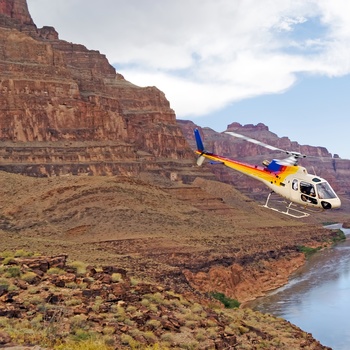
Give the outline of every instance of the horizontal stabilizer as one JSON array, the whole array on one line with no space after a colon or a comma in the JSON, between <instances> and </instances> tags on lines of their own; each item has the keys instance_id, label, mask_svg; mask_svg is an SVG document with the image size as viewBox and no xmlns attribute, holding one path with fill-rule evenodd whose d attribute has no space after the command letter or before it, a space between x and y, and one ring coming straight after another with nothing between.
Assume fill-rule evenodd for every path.
<instances>
[{"instance_id":1,"label":"horizontal stabilizer","mask_svg":"<svg viewBox=\"0 0 350 350\"><path fill-rule=\"evenodd\" d=\"M210 161L210 164L214 165L223 164L225 163L221 161Z\"/></svg>"}]
</instances>

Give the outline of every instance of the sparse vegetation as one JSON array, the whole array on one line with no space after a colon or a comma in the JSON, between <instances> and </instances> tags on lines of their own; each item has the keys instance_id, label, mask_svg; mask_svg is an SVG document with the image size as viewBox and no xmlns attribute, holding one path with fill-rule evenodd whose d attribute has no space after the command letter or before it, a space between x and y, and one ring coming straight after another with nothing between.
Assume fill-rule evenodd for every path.
<instances>
[{"instance_id":1,"label":"sparse vegetation","mask_svg":"<svg viewBox=\"0 0 350 350\"><path fill-rule=\"evenodd\" d=\"M59 284L59 278L66 278L64 267L58 270L50 269L40 278L25 265L11 265L5 267L3 275L8 277L0 277L0 292L7 293L11 286L16 287L13 283L19 280L18 271L21 271L22 290L15 293L22 293L17 303L21 300L22 305L15 318L0 317L0 327L11 339L19 344L36 344L56 350L89 350L132 349L165 350L170 348L187 349L199 349L199 344L206 344L210 348L219 341L224 341L223 346L230 346L238 341L252 345L253 339L261 339L253 331L262 327L272 327L273 336L271 342L265 339L266 347L280 342L278 336L284 327L281 320L276 328L276 319L271 316L267 317L258 315L252 311L238 309L239 304L236 300L228 298L222 293L213 293L212 297L220 301L225 307L209 308L210 300L202 304L198 298L190 299L181 294L139 281L135 286L126 277L124 288L122 300L114 301L113 288L120 288L119 277L112 281L111 276L101 270L85 285L85 289L73 288L67 284ZM87 277L79 272L74 279L77 286L83 284ZM288 323L288 334L293 333L290 339L295 339L295 328ZM57 285L50 285L51 278ZM18 267L8 273L10 267ZM27 283L25 289L23 283Z\"/></svg>"}]
</instances>

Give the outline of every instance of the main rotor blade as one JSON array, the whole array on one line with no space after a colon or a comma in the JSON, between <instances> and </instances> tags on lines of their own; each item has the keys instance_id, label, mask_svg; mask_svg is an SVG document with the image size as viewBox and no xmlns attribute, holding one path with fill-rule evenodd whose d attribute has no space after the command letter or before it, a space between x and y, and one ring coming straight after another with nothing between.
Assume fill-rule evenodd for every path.
<instances>
[{"instance_id":1,"label":"main rotor blade","mask_svg":"<svg viewBox=\"0 0 350 350\"><path fill-rule=\"evenodd\" d=\"M230 135L247 141L264 147L271 150L280 151L288 154L291 153L287 151L270 145L243 135L228 131L225 133Z\"/></svg>"}]
</instances>

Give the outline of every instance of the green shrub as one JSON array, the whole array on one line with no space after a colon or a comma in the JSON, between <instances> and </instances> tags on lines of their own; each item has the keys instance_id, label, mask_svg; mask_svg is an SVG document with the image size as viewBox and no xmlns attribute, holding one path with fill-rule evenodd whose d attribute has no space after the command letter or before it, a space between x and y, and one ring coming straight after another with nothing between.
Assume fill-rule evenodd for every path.
<instances>
[{"instance_id":1,"label":"green shrub","mask_svg":"<svg viewBox=\"0 0 350 350\"><path fill-rule=\"evenodd\" d=\"M35 295L37 296L28 297L26 300L29 304L38 305L40 305L45 308L45 302L44 298L39 295Z\"/></svg>"},{"instance_id":2,"label":"green shrub","mask_svg":"<svg viewBox=\"0 0 350 350\"><path fill-rule=\"evenodd\" d=\"M54 275L62 275L66 273L66 271L57 267L51 267L51 268L47 270L47 274Z\"/></svg>"},{"instance_id":3,"label":"green shrub","mask_svg":"<svg viewBox=\"0 0 350 350\"><path fill-rule=\"evenodd\" d=\"M310 247L302 246L298 246L297 249L299 252L304 253L305 257L308 258L315 253L321 249L321 247L314 248Z\"/></svg>"},{"instance_id":4,"label":"green shrub","mask_svg":"<svg viewBox=\"0 0 350 350\"><path fill-rule=\"evenodd\" d=\"M151 328L156 329L160 327L161 326L161 322L159 320L153 319L151 319L147 321L146 324L148 326Z\"/></svg>"},{"instance_id":5,"label":"green shrub","mask_svg":"<svg viewBox=\"0 0 350 350\"><path fill-rule=\"evenodd\" d=\"M86 267L89 265L85 263L80 261L74 261L66 265L75 269L77 274L80 275L84 275L86 272Z\"/></svg>"},{"instance_id":6,"label":"green shrub","mask_svg":"<svg viewBox=\"0 0 350 350\"><path fill-rule=\"evenodd\" d=\"M157 341L157 338L155 334L151 331L145 331L143 334L144 338L149 342L154 343Z\"/></svg>"},{"instance_id":7,"label":"green shrub","mask_svg":"<svg viewBox=\"0 0 350 350\"><path fill-rule=\"evenodd\" d=\"M123 279L121 274L119 273L113 273L111 276L112 283L113 282L123 282Z\"/></svg>"},{"instance_id":8,"label":"green shrub","mask_svg":"<svg viewBox=\"0 0 350 350\"><path fill-rule=\"evenodd\" d=\"M69 282L65 284L65 287L71 289L78 289L79 287L79 285L75 282Z\"/></svg>"},{"instance_id":9,"label":"green shrub","mask_svg":"<svg viewBox=\"0 0 350 350\"><path fill-rule=\"evenodd\" d=\"M332 236L332 242L334 243L338 243L336 242L342 241L346 239L345 233L340 229L336 230L335 230Z\"/></svg>"},{"instance_id":10,"label":"green shrub","mask_svg":"<svg viewBox=\"0 0 350 350\"><path fill-rule=\"evenodd\" d=\"M115 333L116 329L115 327L109 326L105 326L102 331L103 334L106 335L111 335Z\"/></svg>"},{"instance_id":11,"label":"green shrub","mask_svg":"<svg viewBox=\"0 0 350 350\"><path fill-rule=\"evenodd\" d=\"M78 328L78 329L75 330L75 333L72 339L77 342L89 340L93 339L92 338L90 333L83 329Z\"/></svg>"},{"instance_id":12,"label":"green shrub","mask_svg":"<svg viewBox=\"0 0 350 350\"><path fill-rule=\"evenodd\" d=\"M131 336L127 334L121 334L120 338L121 342L123 345L127 345L133 349L140 348L140 344Z\"/></svg>"},{"instance_id":13,"label":"green shrub","mask_svg":"<svg viewBox=\"0 0 350 350\"><path fill-rule=\"evenodd\" d=\"M130 280L130 282L132 286L136 286L139 282L139 280L133 277L131 277Z\"/></svg>"},{"instance_id":14,"label":"green shrub","mask_svg":"<svg viewBox=\"0 0 350 350\"><path fill-rule=\"evenodd\" d=\"M203 307L199 304L198 303L194 303L191 307L191 311L194 313L201 313L203 311Z\"/></svg>"},{"instance_id":15,"label":"green shrub","mask_svg":"<svg viewBox=\"0 0 350 350\"><path fill-rule=\"evenodd\" d=\"M82 300L78 298L71 298L73 299L66 300L65 303L66 306L75 306L80 305L82 304Z\"/></svg>"},{"instance_id":16,"label":"green shrub","mask_svg":"<svg viewBox=\"0 0 350 350\"><path fill-rule=\"evenodd\" d=\"M4 279L0 279L0 290L3 290L8 291L9 286L10 284L8 280Z\"/></svg>"},{"instance_id":17,"label":"green shrub","mask_svg":"<svg viewBox=\"0 0 350 350\"><path fill-rule=\"evenodd\" d=\"M8 265L15 260L14 259L14 258L10 256L5 258L4 259L2 262L3 265Z\"/></svg>"},{"instance_id":18,"label":"green shrub","mask_svg":"<svg viewBox=\"0 0 350 350\"><path fill-rule=\"evenodd\" d=\"M71 325L73 329L84 329L84 328L86 325L87 321L87 317L83 315L76 315L71 318Z\"/></svg>"},{"instance_id":19,"label":"green shrub","mask_svg":"<svg viewBox=\"0 0 350 350\"><path fill-rule=\"evenodd\" d=\"M14 254L14 257L29 257L33 256L34 253L26 251L22 249L19 249L21 250L17 250Z\"/></svg>"},{"instance_id":20,"label":"green shrub","mask_svg":"<svg viewBox=\"0 0 350 350\"><path fill-rule=\"evenodd\" d=\"M225 307L226 308L232 309L233 308L237 308L241 305L240 304L236 299L232 299L228 297L226 297L224 293L214 292L210 294L212 297L220 301Z\"/></svg>"},{"instance_id":21,"label":"green shrub","mask_svg":"<svg viewBox=\"0 0 350 350\"><path fill-rule=\"evenodd\" d=\"M14 258L14 253L9 251L4 251L0 253L0 256L4 258Z\"/></svg>"},{"instance_id":22,"label":"green shrub","mask_svg":"<svg viewBox=\"0 0 350 350\"><path fill-rule=\"evenodd\" d=\"M108 345L103 341L101 340L89 339L88 340L84 340L76 342L77 341L70 341L64 344L55 347L54 349L57 350L112 350L115 348L113 347Z\"/></svg>"},{"instance_id":23,"label":"green shrub","mask_svg":"<svg viewBox=\"0 0 350 350\"><path fill-rule=\"evenodd\" d=\"M29 283L31 283L37 278L37 274L33 273L35 272L28 271L30 272L27 272L22 275L21 274L21 279Z\"/></svg>"},{"instance_id":24,"label":"green shrub","mask_svg":"<svg viewBox=\"0 0 350 350\"><path fill-rule=\"evenodd\" d=\"M19 289L16 285L12 284L10 284L8 288L8 292L14 291L18 291Z\"/></svg>"},{"instance_id":25,"label":"green shrub","mask_svg":"<svg viewBox=\"0 0 350 350\"><path fill-rule=\"evenodd\" d=\"M19 277L21 273L20 267L18 266L10 266L7 270L5 276L6 277L10 278L13 277L13 278L15 277Z\"/></svg>"}]
</instances>

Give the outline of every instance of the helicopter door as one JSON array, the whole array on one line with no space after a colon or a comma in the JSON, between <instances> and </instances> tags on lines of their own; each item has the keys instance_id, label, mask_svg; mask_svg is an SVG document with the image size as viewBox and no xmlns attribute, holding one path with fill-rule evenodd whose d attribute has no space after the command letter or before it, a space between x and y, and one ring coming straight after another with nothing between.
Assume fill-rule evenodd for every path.
<instances>
[{"instance_id":1,"label":"helicopter door","mask_svg":"<svg viewBox=\"0 0 350 350\"><path fill-rule=\"evenodd\" d=\"M317 204L316 193L314 185L310 183L304 181L300 181L300 197L302 201L306 203Z\"/></svg>"},{"instance_id":2,"label":"helicopter door","mask_svg":"<svg viewBox=\"0 0 350 350\"><path fill-rule=\"evenodd\" d=\"M291 200L298 202L305 202L305 204L317 204L316 194L314 185L310 183L304 181L300 181L297 179L293 179L291 183Z\"/></svg>"}]
</instances>

